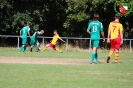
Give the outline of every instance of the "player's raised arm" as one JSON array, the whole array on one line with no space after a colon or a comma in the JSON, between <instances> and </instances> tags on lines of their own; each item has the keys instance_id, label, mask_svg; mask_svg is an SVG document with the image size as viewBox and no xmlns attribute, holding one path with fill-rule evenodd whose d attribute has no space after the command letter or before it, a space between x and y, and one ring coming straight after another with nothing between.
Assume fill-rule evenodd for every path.
<instances>
[{"instance_id":1,"label":"player's raised arm","mask_svg":"<svg viewBox=\"0 0 133 88\"><path fill-rule=\"evenodd\" d=\"M65 42L62 38L58 38L63 42Z\"/></svg>"}]
</instances>

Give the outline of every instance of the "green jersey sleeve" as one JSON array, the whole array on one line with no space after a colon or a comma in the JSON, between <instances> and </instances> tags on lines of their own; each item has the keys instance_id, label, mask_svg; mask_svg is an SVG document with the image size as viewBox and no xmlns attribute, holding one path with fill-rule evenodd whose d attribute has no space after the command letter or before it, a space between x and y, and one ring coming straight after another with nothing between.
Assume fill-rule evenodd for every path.
<instances>
[{"instance_id":1,"label":"green jersey sleeve","mask_svg":"<svg viewBox=\"0 0 133 88\"><path fill-rule=\"evenodd\" d=\"M29 33L30 29L28 26L28 31Z\"/></svg>"},{"instance_id":2,"label":"green jersey sleeve","mask_svg":"<svg viewBox=\"0 0 133 88\"><path fill-rule=\"evenodd\" d=\"M103 31L103 25L100 21L100 31Z\"/></svg>"},{"instance_id":3,"label":"green jersey sleeve","mask_svg":"<svg viewBox=\"0 0 133 88\"><path fill-rule=\"evenodd\" d=\"M40 32L38 31L34 33L34 36L37 38L40 34Z\"/></svg>"},{"instance_id":4,"label":"green jersey sleeve","mask_svg":"<svg viewBox=\"0 0 133 88\"><path fill-rule=\"evenodd\" d=\"M38 31L35 33L38 35L40 35L40 32Z\"/></svg>"}]
</instances>

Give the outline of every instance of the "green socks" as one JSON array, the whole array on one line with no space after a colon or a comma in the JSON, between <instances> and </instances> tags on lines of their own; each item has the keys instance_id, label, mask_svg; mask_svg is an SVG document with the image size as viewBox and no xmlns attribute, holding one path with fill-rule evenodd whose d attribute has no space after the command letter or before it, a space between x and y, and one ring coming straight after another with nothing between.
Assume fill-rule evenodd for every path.
<instances>
[{"instance_id":1,"label":"green socks","mask_svg":"<svg viewBox=\"0 0 133 88\"><path fill-rule=\"evenodd\" d=\"M40 50L39 49L39 46L37 44L36 46L36 51ZM30 48L31 53L32 52L33 46L33 44Z\"/></svg>"},{"instance_id":2,"label":"green socks","mask_svg":"<svg viewBox=\"0 0 133 88\"><path fill-rule=\"evenodd\" d=\"M22 52L23 49L23 52L26 52L26 46L24 45L22 45L19 51L20 52Z\"/></svg>"},{"instance_id":3,"label":"green socks","mask_svg":"<svg viewBox=\"0 0 133 88\"><path fill-rule=\"evenodd\" d=\"M92 52L91 64L92 63L94 62L94 59L96 59L96 62L99 62L98 55L98 53L94 52Z\"/></svg>"},{"instance_id":4,"label":"green socks","mask_svg":"<svg viewBox=\"0 0 133 88\"><path fill-rule=\"evenodd\" d=\"M34 45L31 45L30 50L31 53Z\"/></svg>"},{"instance_id":5,"label":"green socks","mask_svg":"<svg viewBox=\"0 0 133 88\"><path fill-rule=\"evenodd\" d=\"M95 52L92 52L91 63L93 63L95 58L96 54Z\"/></svg>"},{"instance_id":6,"label":"green socks","mask_svg":"<svg viewBox=\"0 0 133 88\"><path fill-rule=\"evenodd\" d=\"M22 52L23 48L24 50L24 46L23 44L20 48L19 52Z\"/></svg>"},{"instance_id":7,"label":"green socks","mask_svg":"<svg viewBox=\"0 0 133 88\"><path fill-rule=\"evenodd\" d=\"M96 53L95 56L96 62L99 62L98 55L98 53Z\"/></svg>"},{"instance_id":8,"label":"green socks","mask_svg":"<svg viewBox=\"0 0 133 88\"><path fill-rule=\"evenodd\" d=\"M30 49L31 53L32 51L32 46Z\"/></svg>"},{"instance_id":9,"label":"green socks","mask_svg":"<svg viewBox=\"0 0 133 88\"><path fill-rule=\"evenodd\" d=\"M38 51L39 47L40 46L36 46L36 51Z\"/></svg>"},{"instance_id":10,"label":"green socks","mask_svg":"<svg viewBox=\"0 0 133 88\"><path fill-rule=\"evenodd\" d=\"M24 52L26 52L26 46L24 46Z\"/></svg>"}]
</instances>

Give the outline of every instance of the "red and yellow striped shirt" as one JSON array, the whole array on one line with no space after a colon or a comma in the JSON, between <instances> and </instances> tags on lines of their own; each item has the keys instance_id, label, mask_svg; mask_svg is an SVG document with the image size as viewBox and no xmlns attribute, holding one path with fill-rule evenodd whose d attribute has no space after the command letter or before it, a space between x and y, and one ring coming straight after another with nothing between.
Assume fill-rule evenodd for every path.
<instances>
[{"instance_id":1,"label":"red and yellow striped shirt","mask_svg":"<svg viewBox=\"0 0 133 88\"><path fill-rule=\"evenodd\" d=\"M110 38L113 39L118 38L120 36L120 32L123 31L123 27L121 23L114 21L109 24L109 28L107 29L109 29L111 33Z\"/></svg>"}]
</instances>

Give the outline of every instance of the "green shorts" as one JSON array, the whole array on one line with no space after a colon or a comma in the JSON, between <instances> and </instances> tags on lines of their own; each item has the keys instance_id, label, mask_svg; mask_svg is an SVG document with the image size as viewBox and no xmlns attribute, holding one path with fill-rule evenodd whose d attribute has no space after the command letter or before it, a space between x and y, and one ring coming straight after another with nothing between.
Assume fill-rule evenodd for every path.
<instances>
[{"instance_id":1,"label":"green shorts","mask_svg":"<svg viewBox=\"0 0 133 88\"><path fill-rule=\"evenodd\" d=\"M27 38L22 38L22 44L26 44L27 42Z\"/></svg>"},{"instance_id":2,"label":"green shorts","mask_svg":"<svg viewBox=\"0 0 133 88\"><path fill-rule=\"evenodd\" d=\"M39 43L38 40L35 40L31 39L30 42L31 45L35 45L35 44Z\"/></svg>"},{"instance_id":3,"label":"green shorts","mask_svg":"<svg viewBox=\"0 0 133 88\"><path fill-rule=\"evenodd\" d=\"M92 47L94 47L98 48L100 40L91 40Z\"/></svg>"}]
</instances>

